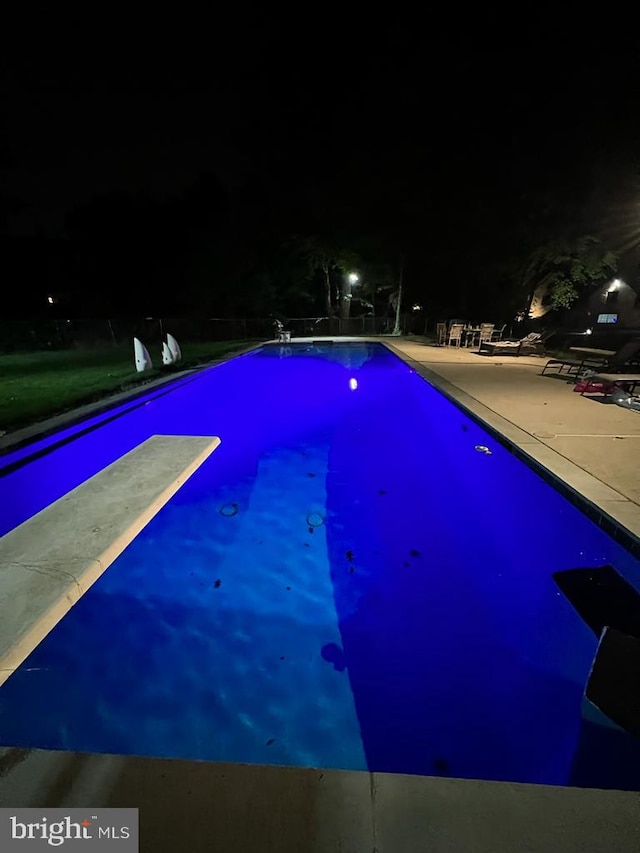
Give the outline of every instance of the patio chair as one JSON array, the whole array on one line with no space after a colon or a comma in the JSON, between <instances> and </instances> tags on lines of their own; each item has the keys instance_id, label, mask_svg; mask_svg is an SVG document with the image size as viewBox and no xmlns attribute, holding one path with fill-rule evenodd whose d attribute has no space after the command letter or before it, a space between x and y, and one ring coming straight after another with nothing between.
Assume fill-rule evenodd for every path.
<instances>
[{"instance_id":1,"label":"patio chair","mask_svg":"<svg viewBox=\"0 0 640 853\"><path fill-rule=\"evenodd\" d=\"M437 323L436 328L436 336L437 346L442 346L446 345L447 341L447 327L446 323Z\"/></svg>"},{"instance_id":2,"label":"patio chair","mask_svg":"<svg viewBox=\"0 0 640 853\"><path fill-rule=\"evenodd\" d=\"M486 342L480 345L479 354L491 356L500 355L511 355L515 356L526 355L544 355L544 338L542 333L530 333L521 339L516 341Z\"/></svg>"},{"instance_id":3,"label":"patio chair","mask_svg":"<svg viewBox=\"0 0 640 853\"><path fill-rule=\"evenodd\" d=\"M492 324L485 323L480 325L479 342L479 346L481 347L483 343L487 343L492 341L492 337L495 326Z\"/></svg>"},{"instance_id":4,"label":"patio chair","mask_svg":"<svg viewBox=\"0 0 640 853\"><path fill-rule=\"evenodd\" d=\"M559 368L557 373L561 373L565 366L569 375L574 368L577 375L584 369L597 369L608 372L614 372L623 370L629 365L640 361L640 337L628 341L619 348L613 355L606 357L596 357L585 354L582 358L550 359L543 368L541 375L551 366Z\"/></svg>"},{"instance_id":5,"label":"patio chair","mask_svg":"<svg viewBox=\"0 0 640 853\"><path fill-rule=\"evenodd\" d=\"M464 328L463 324L455 324L450 327L449 331L448 344L450 346L454 344L459 347L461 346L461 341Z\"/></svg>"},{"instance_id":6,"label":"patio chair","mask_svg":"<svg viewBox=\"0 0 640 853\"><path fill-rule=\"evenodd\" d=\"M273 324L275 329L276 337L277 342L284 342L288 343L291 339L291 333L289 330L285 330L282 322L278 319L274 319Z\"/></svg>"},{"instance_id":7,"label":"patio chair","mask_svg":"<svg viewBox=\"0 0 640 853\"><path fill-rule=\"evenodd\" d=\"M507 324L506 323L499 329L494 329L491 336L491 342L497 342L501 341Z\"/></svg>"}]
</instances>

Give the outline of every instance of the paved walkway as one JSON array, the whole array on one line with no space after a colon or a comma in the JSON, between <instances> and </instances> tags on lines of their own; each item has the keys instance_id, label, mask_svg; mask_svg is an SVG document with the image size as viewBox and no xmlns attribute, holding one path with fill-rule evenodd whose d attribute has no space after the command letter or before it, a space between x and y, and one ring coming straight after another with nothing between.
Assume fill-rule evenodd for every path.
<instances>
[{"instance_id":1,"label":"paved walkway","mask_svg":"<svg viewBox=\"0 0 640 853\"><path fill-rule=\"evenodd\" d=\"M489 415L494 414L591 476L615 492L617 496L608 495L609 500L620 500L620 509L624 505L624 525L640 537L640 414L603 401L598 396L588 397L575 393L565 374L539 374L547 359L538 357L493 357L481 356L473 350L431 346L391 337L387 341L403 356L421 366L430 375L441 378L452 390L481 404Z\"/></svg>"},{"instance_id":2,"label":"paved walkway","mask_svg":"<svg viewBox=\"0 0 640 853\"><path fill-rule=\"evenodd\" d=\"M140 809L140 853L338 853L531 853L636 853L640 836L640 797L637 793L359 772L160 759L0 748L0 805L10 808L82 808L100 817L100 808L132 807Z\"/></svg>"}]
</instances>

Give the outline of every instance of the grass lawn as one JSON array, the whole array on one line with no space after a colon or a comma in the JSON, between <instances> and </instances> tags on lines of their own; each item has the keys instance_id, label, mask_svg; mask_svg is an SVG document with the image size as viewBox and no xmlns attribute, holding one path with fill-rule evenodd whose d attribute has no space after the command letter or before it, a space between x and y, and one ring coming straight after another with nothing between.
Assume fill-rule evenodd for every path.
<instances>
[{"instance_id":1,"label":"grass lawn","mask_svg":"<svg viewBox=\"0 0 640 853\"><path fill-rule=\"evenodd\" d=\"M51 351L13 354L0 356L0 433L17 429L118 392L189 367L216 359L226 354L249 346L252 341L236 341L186 344L182 347L183 358L179 365L137 373L134 364L133 347L129 345L107 349Z\"/></svg>"}]
</instances>

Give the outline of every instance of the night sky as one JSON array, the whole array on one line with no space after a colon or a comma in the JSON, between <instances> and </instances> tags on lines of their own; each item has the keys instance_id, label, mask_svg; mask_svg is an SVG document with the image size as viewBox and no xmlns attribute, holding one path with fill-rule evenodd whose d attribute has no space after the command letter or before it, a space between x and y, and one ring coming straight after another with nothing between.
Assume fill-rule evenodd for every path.
<instances>
[{"instance_id":1,"label":"night sky","mask_svg":"<svg viewBox=\"0 0 640 853\"><path fill-rule=\"evenodd\" d=\"M3 59L0 167L2 171L6 234L63 236L66 218L75 205L109 192L145 193L162 199L181 193L204 171L256 207L256 215L289 232L353 234L363 243L382 243L406 254L415 281L418 267L430 259L433 274L442 274L452 259L500 253L500 231L509 226L531 194L546 194L574 206L586 229L605 233L615 248L631 248L640 234L640 187L637 180L640 145L640 52L637 41L620 32L624 25L594 21L589 34L541 13L539 20L467 22L466 28L398 20L364 21L350 26L310 21L292 32L283 22L249 20L202 33L175 42L153 37L99 48L90 40L70 50L51 43Z\"/></svg>"}]
</instances>

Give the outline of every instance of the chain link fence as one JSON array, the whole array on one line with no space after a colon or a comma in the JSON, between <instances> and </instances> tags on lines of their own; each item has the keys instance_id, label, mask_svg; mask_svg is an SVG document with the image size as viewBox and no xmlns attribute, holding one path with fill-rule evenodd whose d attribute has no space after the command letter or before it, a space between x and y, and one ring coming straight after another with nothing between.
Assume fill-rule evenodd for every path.
<instances>
[{"instance_id":1,"label":"chain link fence","mask_svg":"<svg viewBox=\"0 0 640 853\"><path fill-rule=\"evenodd\" d=\"M367 317L339 318L319 317L295 318L290 318L284 322L285 329L291 331L293 337L308 337L333 335L348 336L363 336L389 334L393 331L395 321L389 318L365 316Z\"/></svg>"},{"instance_id":2,"label":"chain link fence","mask_svg":"<svg viewBox=\"0 0 640 853\"><path fill-rule=\"evenodd\" d=\"M169 332L180 342L187 343L234 340L269 340L275 337L274 318L193 318L83 319L45 318L29 320L0 320L0 353L27 351L102 348L121 345L137 337L147 346L159 344ZM309 317L283 319L285 329L290 330L293 337L318 337L330 335L359 336L391 334L394 327L394 319L379 317L361 317L347 318ZM409 331L405 317L401 324L403 332Z\"/></svg>"}]
</instances>

